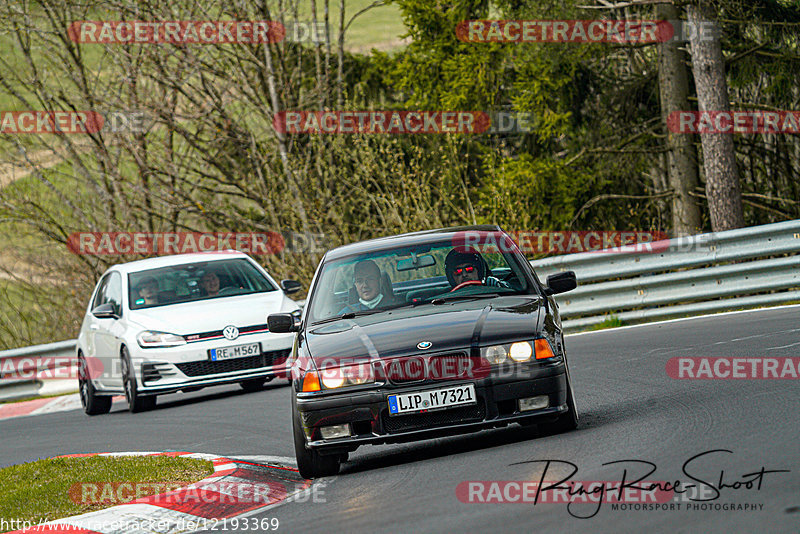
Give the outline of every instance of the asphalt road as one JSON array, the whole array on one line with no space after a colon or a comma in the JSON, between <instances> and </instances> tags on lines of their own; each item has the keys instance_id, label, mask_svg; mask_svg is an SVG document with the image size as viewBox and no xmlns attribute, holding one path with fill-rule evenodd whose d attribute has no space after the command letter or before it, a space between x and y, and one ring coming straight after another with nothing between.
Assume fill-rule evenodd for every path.
<instances>
[{"instance_id":1,"label":"asphalt road","mask_svg":"<svg viewBox=\"0 0 800 534\"><path fill-rule=\"evenodd\" d=\"M800 397L797 380L674 380L665 373L666 361L675 356L777 357L800 356L800 306L568 336L566 342L581 421L578 430L562 435L542 435L537 430L514 427L406 445L366 447L354 452L337 477L329 478L314 502L291 502L253 516L279 518L281 532L375 532L553 532L576 531L607 532L647 531L698 532L800 532ZM116 404L109 415L90 418L77 411L0 421L0 466L61 454L102 451L183 450L214 453L230 457L260 455L292 456L289 389L282 385L248 395L231 386L163 397L154 412L128 414L124 402ZM713 453L693 461L689 470L698 478L716 484L722 471L725 484L749 479L762 468L791 472L763 474L761 487L724 488L708 510L690 509L680 500L681 510L613 510L611 504L577 504L492 504L459 502L455 490L462 481L539 481L546 459L577 465L574 481L620 480L624 467L629 469L628 479L642 472L644 463L602 464L618 460L649 461L658 467L648 480L691 482L681 469L695 455L717 449L733 451ZM764 505L755 511L713 509L715 505ZM552 462L548 474L567 474L567 464Z\"/></svg>"}]
</instances>

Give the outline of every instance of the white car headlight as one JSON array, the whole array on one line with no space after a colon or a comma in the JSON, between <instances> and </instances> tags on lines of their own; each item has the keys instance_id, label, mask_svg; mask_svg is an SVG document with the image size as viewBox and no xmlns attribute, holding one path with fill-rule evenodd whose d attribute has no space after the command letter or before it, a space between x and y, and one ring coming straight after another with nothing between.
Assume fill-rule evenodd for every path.
<instances>
[{"instance_id":1,"label":"white car headlight","mask_svg":"<svg viewBox=\"0 0 800 534\"><path fill-rule=\"evenodd\" d=\"M178 346L186 344L186 340L181 336L165 332L151 331L143 331L137 335L137 341L140 347L145 348L157 348Z\"/></svg>"}]
</instances>

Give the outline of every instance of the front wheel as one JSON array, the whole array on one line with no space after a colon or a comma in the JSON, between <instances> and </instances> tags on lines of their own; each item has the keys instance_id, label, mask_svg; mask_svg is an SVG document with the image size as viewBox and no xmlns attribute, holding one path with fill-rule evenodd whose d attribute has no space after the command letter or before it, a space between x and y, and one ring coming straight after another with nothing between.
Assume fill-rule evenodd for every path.
<instances>
[{"instance_id":1,"label":"front wheel","mask_svg":"<svg viewBox=\"0 0 800 534\"><path fill-rule=\"evenodd\" d=\"M568 377L567 382L567 399L568 411L560 415L557 420L547 425L547 430L552 433L560 433L570 431L576 429L579 421L579 417L574 398L571 382Z\"/></svg>"},{"instance_id":2,"label":"front wheel","mask_svg":"<svg viewBox=\"0 0 800 534\"><path fill-rule=\"evenodd\" d=\"M156 396L143 396L138 393L134 370L131 364L130 357L127 349L123 346L121 357L121 366L126 399L131 413L136 413L151 410L156 406Z\"/></svg>"},{"instance_id":3,"label":"front wheel","mask_svg":"<svg viewBox=\"0 0 800 534\"><path fill-rule=\"evenodd\" d=\"M306 448L304 431L299 420L299 414L293 416L293 428L295 452L297 461L298 469L301 476L307 479L312 479L327 476L331 476L338 473L340 466L341 456L336 454L330 455L322 455L315 450Z\"/></svg>"},{"instance_id":4,"label":"front wheel","mask_svg":"<svg viewBox=\"0 0 800 534\"><path fill-rule=\"evenodd\" d=\"M78 357L79 373L79 391L81 403L86 414L91 416L105 414L110 411L112 404L112 398L109 396L98 396L91 380L90 373L86 360L81 353Z\"/></svg>"}]
</instances>

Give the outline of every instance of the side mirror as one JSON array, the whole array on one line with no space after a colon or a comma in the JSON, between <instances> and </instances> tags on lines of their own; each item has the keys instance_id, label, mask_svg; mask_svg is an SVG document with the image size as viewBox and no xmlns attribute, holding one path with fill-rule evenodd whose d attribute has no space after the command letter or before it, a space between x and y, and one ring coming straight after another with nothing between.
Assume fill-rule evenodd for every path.
<instances>
[{"instance_id":1,"label":"side mirror","mask_svg":"<svg viewBox=\"0 0 800 534\"><path fill-rule=\"evenodd\" d=\"M290 313L270 314L267 319L268 323L269 331L275 333L286 333L299 331L299 324L296 324L295 317Z\"/></svg>"},{"instance_id":2,"label":"side mirror","mask_svg":"<svg viewBox=\"0 0 800 534\"><path fill-rule=\"evenodd\" d=\"M293 280L289 279L281 280L280 285L281 289L287 294L295 293L301 289L302 285L300 282Z\"/></svg>"},{"instance_id":3,"label":"side mirror","mask_svg":"<svg viewBox=\"0 0 800 534\"><path fill-rule=\"evenodd\" d=\"M119 319L119 315L117 313L113 304L111 303L106 303L100 305L93 309L91 313L95 317L99 319L104 319L108 318Z\"/></svg>"},{"instance_id":4,"label":"side mirror","mask_svg":"<svg viewBox=\"0 0 800 534\"><path fill-rule=\"evenodd\" d=\"M574 271L567 271L565 272L551 275L547 277L545 291L547 295L551 295L558 294L570 291L577 287L577 281Z\"/></svg>"}]
</instances>

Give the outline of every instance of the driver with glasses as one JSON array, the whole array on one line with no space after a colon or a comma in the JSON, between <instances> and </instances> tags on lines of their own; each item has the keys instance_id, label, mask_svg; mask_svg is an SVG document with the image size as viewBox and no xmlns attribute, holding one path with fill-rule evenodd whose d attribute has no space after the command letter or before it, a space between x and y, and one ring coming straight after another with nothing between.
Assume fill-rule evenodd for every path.
<instances>
[{"instance_id":1,"label":"driver with glasses","mask_svg":"<svg viewBox=\"0 0 800 534\"><path fill-rule=\"evenodd\" d=\"M474 281L490 287L511 288L510 285L491 276L486 276L486 267L485 260L477 253L460 252L456 249L452 249L448 254L445 260L445 270L447 278L452 288L455 288L467 282Z\"/></svg>"}]
</instances>

